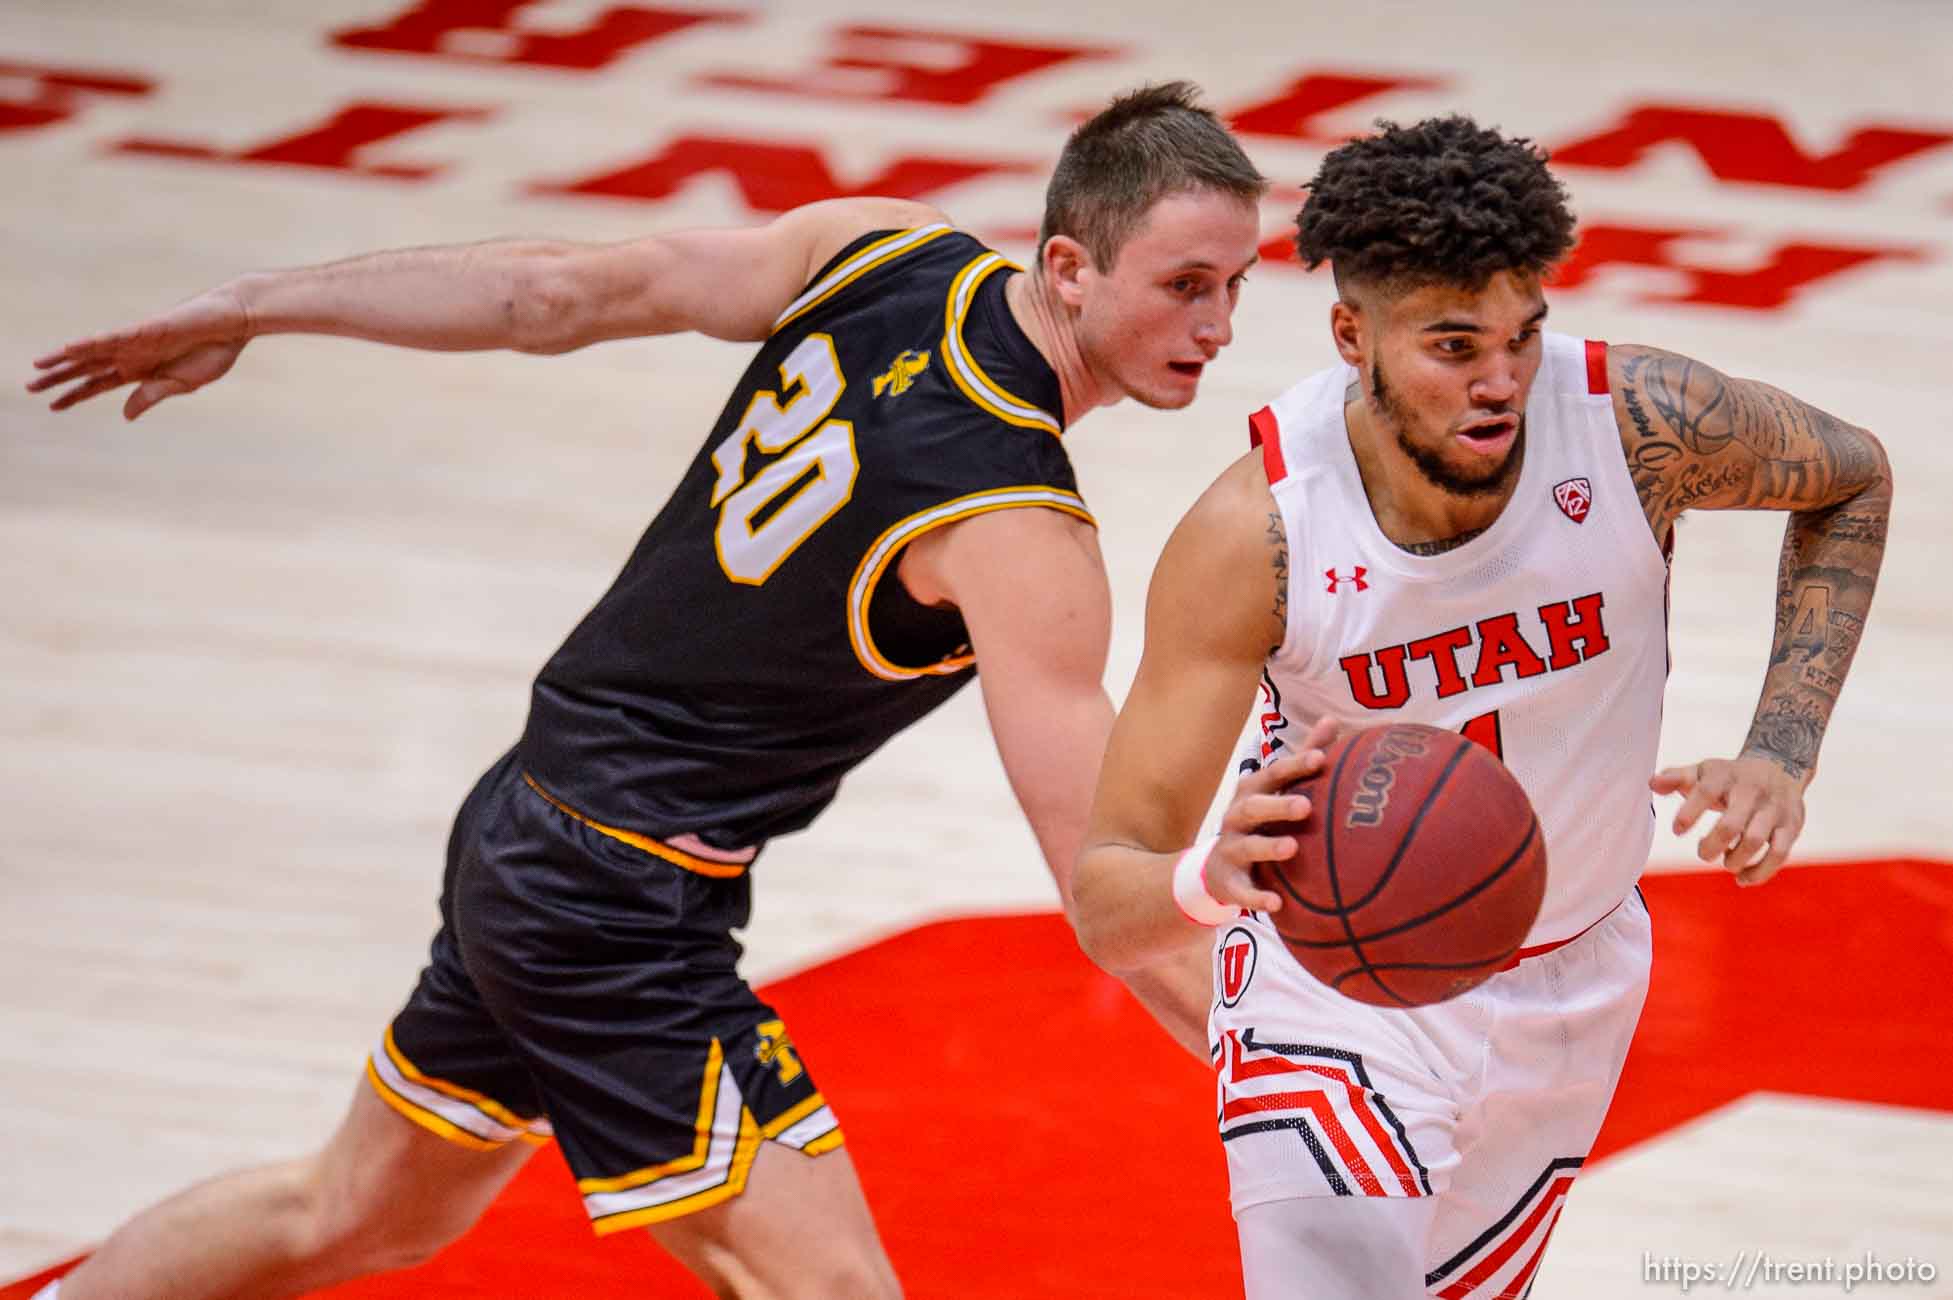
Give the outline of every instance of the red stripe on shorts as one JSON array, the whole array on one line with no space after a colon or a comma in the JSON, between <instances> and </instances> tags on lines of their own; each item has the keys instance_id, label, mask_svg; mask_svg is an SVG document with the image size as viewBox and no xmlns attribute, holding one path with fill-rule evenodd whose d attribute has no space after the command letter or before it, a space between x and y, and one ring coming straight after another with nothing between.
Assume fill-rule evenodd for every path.
<instances>
[{"instance_id":1,"label":"red stripe on shorts","mask_svg":"<svg viewBox=\"0 0 1953 1300\"><path fill-rule=\"evenodd\" d=\"M1462 1300L1481 1285L1507 1262L1549 1213L1557 1214L1557 1206L1574 1181L1570 1175L1554 1180L1527 1218L1510 1232L1498 1248L1487 1255L1468 1272L1438 1293L1440 1300ZM1506 1294L1519 1294L1523 1291L1507 1287Z\"/></svg>"}]
</instances>

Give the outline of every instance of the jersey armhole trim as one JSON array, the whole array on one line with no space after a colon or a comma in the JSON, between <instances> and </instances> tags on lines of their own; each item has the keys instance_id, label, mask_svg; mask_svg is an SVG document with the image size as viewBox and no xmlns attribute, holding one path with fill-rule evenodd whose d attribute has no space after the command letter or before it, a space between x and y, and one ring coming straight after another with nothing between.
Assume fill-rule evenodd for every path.
<instances>
[{"instance_id":1,"label":"jersey armhole trim","mask_svg":"<svg viewBox=\"0 0 1953 1300\"><path fill-rule=\"evenodd\" d=\"M1021 271L1020 267L994 252L985 252L964 267L955 278L946 299L943 351L951 379L970 401L994 417L1014 426L1040 429L1060 438L1064 429L1050 412L1008 393L989 378L969 352L962 338L962 326L978 286L992 273L1001 269Z\"/></svg>"},{"instance_id":2,"label":"jersey armhole trim","mask_svg":"<svg viewBox=\"0 0 1953 1300\"><path fill-rule=\"evenodd\" d=\"M770 332L775 333L800 316L818 306L867 273L937 238L954 232L954 228L945 223L934 223L900 232L869 244L810 286L783 311L773 323Z\"/></svg>"},{"instance_id":3,"label":"jersey armhole trim","mask_svg":"<svg viewBox=\"0 0 1953 1300\"><path fill-rule=\"evenodd\" d=\"M1096 528L1096 521L1075 493L1045 487L1027 486L995 489L955 498L911 515L891 526L867 549L847 589L849 638L857 658L866 671L883 680L902 681L957 672L975 662L975 654L954 655L929 666L900 666L889 661L875 645L868 626L868 613L873 595L894 557L906 546L928 531L981 514L1005 509L1034 507L1047 508L1070 514Z\"/></svg>"},{"instance_id":4,"label":"jersey armhole trim","mask_svg":"<svg viewBox=\"0 0 1953 1300\"><path fill-rule=\"evenodd\" d=\"M1607 364L1607 345L1603 340L1584 340L1584 347L1589 395L1610 395Z\"/></svg>"},{"instance_id":5,"label":"jersey armhole trim","mask_svg":"<svg viewBox=\"0 0 1953 1300\"><path fill-rule=\"evenodd\" d=\"M1271 408L1266 406L1249 415L1250 444L1261 449L1265 471L1271 487L1286 477L1287 470L1282 450L1279 424Z\"/></svg>"}]
</instances>

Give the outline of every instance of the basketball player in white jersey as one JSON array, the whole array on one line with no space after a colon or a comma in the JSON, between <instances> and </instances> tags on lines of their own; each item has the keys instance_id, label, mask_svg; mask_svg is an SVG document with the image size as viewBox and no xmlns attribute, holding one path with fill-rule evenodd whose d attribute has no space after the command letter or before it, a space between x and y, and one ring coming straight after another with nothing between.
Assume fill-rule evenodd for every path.
<instances>
[{"instance_id":1,"label":"basketball player in white jersey","mask_svg":"<svg viewBox=\"0 0 1953 1300\"><path fill-rule=\"evenodd\" d=\"M1384 129L1328 155L1298 219L1303 261L1332 264L1339 294L1329 324L1342 364L1300 383L1249 419L1257 447L1223 474L1184 518L1159 563L1149 601L1144 659L1112 737L1075 886L1074 919L1087 952L1113 972L1138 967L1200 925L1216 927L1217 990L1209 1032L1248 1295L1360 1300L1523 1296L1566 1195L1602 1121L1646 992L1651 931L1635 885L1654 832L1650 792L1683 794L1677 833L1716 810L1699 852L1754 885L1772 877L1796 841L1820 741L1868 615L1885 536L1892 477L1875 438L1773 388L1664 352L1546 334L1542 279L1573 242L1565 193L1534 148L1455 117ZM1505 969L1463 996L1429 1008L1383 1009L1343 998L1304 973L1268 924L1282 900L1253 882L1249 864L1296 854L1297 840L1261 828L1311 811L1286 785L1317 770L1336 729L1396 722L1457 728L1500 754L1534 801L1549 849L1549 884L1535 927ZM1773 644L1755 721L1739 756L1654 772L1667 659L1666 584L1672 529L1684 509L1788 510ZM1260 734L1215 837L1194 839L1256 691Z\"/></svg>"}]
</instances>

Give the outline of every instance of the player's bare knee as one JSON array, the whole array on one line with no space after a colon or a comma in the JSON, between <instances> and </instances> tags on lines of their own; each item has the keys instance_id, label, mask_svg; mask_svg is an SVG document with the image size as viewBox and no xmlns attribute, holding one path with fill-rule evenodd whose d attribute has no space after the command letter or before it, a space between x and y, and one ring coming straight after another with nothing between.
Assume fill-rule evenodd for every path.
<instances>
[{"instance_id":1,"label":"player's bare knee","mask_svg":"<svg viewBox=\"0 0 1953 1300\"><path fill-rule=\"evenodd\" d=\"M361 1276L424 1264L470 1227L474 1216L446 1204L438 1195L404 1199L400 1180L387 1173L384 1164L350 1173L318 1161L311 1166L307 1190L307 1257L339 1264L348 1276Z\"/></svg>"},{"instance_id":2,"label":"player's bare knee","mask_svg":"<svg viewBox=\"0 0 1953 1300\"><path fill-rule=\"evenodd\" d=\"M845 1251L837 1250L809 1263L789 1294L790 1300L815 1300L837 1296L860 1297L864 1300L901 1300L901 1288L890 1267L878 1251Z\"/></svg>"}]
</instances>

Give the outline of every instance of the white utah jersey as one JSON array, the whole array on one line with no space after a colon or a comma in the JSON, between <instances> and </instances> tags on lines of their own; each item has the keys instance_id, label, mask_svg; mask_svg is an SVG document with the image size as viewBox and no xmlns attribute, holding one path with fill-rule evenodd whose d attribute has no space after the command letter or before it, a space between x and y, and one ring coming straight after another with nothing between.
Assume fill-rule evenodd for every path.
<instances>
[{"instance_id":1,"label":"white utah jersey","mask_svg":"<svg viewBox=\"0 0 1953 1300\"><path fill-rule=\"evenodd\" d=\"M1304 380L1250 418L1287 532L1290 557L1287 636L1265 665L1257 740L1265 762L1326 714L1356 727L1411 721L1464 732L1500 755L1535 804L1550 864L1545 898L1527 947L1573 936L1611 910L1635 883L1651 846L1654 814L1647 781L1654 769L1667 667L1667 562L1645 519L1625 462L1607 383L1605 345L1548 333L1526 413L1524 459L1516 488L1495 522L1477 537L1438 556L1411 555L1384 536L1369 503L1345 429L1345 394L1357 372L1343 365Z\"/></svg>"}]
</instances>

